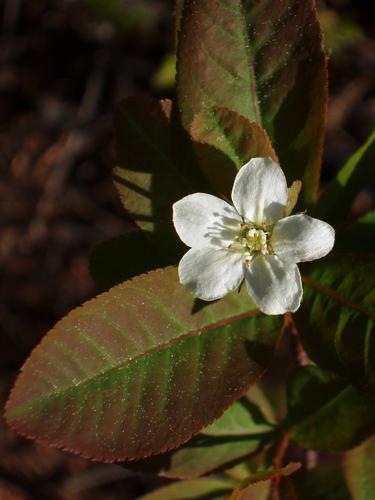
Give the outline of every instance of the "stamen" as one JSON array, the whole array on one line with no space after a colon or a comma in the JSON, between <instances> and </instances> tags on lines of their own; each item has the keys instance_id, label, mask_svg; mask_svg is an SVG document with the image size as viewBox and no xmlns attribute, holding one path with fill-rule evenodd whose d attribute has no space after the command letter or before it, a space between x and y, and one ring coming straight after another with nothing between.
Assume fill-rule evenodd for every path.
<instances>
[{"instance_id":1,"label":"stamen","mask_svg":"<svg viewBox=\"0 0 375 500\"><path fill-rule=\"evenodd\" d=\"M251 261L256 255L261 254L265 255L266 254L272 253L269 240L270 238L270 233L266 227L256 225L252 223L246 223L241 226L241 231L235 238L236 243L232 244L239 250L243 251L245 259L245 264L249 265Z\"/></svg>"}]
</instances>

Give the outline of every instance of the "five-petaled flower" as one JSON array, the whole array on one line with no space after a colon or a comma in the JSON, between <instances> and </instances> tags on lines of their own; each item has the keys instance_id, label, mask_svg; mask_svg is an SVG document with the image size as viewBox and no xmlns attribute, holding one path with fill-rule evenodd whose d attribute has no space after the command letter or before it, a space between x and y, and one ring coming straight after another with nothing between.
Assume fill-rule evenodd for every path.
<instances>
[{"instance_id":1,"label":"five-petaled flower","mask_svg":"<svg viewBox=\"0 0 375 500\"><path fill-rule=\"evenodd\" d=\"M223 200L209 194L199 193L188 195L173 205L173 221L179 237L190 249L183 257L179 264L179 278L181 283L187 287L194 296L207 301L219 299L238 288L245 279L248 292L259 309L267 314L280 314L297 311L302 299L302 283L297 263L314 260L324 256L332 249L334 242L334 230L329 224L301 213L284 218L288 195L286 180L281 168L271 158L254 158L240 169L235 179L232 191L233 206Z\"/></svg>"}]
</instances>

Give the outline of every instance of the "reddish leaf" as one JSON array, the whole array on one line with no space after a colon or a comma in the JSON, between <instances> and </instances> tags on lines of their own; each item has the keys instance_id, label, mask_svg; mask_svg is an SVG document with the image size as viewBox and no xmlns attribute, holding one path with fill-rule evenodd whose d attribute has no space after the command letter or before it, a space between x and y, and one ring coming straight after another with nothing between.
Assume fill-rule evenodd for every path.
<instances>
[{"instance_id":1,"label":"reddish leaf","mask_svg":"<svg viewBox=\"0 0 375 500\"><path fill-rule=\"evenodd\" d=\"M270 157L279 162L266 133L257 123L252 123L240 114L225 108L217 106L212 108L206 108L194 116L191 128L191 136L195 142L194 146L200 166L206 177L218 192L229 198L231 191L235 176L238 170L253 157Z\"/></svg>"},{"instance_id":2,"label":"reddish leaf","mask_svg":"<svg viewBox=\"0 0 375 500\"><path fill-rule=\"evenodd\" d=\"M139 277L115 287L73 311L46 336L25 364L8 400L6 418L13 428L22 434L97 460L110 461L141 458L177 447L221 415L232 402L240 397L264 370L273 352L281 322L280 318L259 315L246 292L231 294L216 303L198 303L178 282L175 268L166 268Z\"/></svg>"},{"instance_id":3,"label":"reddish leaf","mask_svg":"<svg viewBox=\"0 0 375 500\"><path fill-rule=\"evenodd\" d=\"M196 113L213 106L223 106L241 114L251 122L255 122L265 128L274 146L289 183L298 178L303 179L303 193L305 202L311 203L314 199L319 180L319 175L327 96L326 73L326 64L314 2L310 0L257 1L253 0L190 0L185 7L179 42L177 84L178 100L184 127L189 130Z\"/></svg>"}]
</instances>

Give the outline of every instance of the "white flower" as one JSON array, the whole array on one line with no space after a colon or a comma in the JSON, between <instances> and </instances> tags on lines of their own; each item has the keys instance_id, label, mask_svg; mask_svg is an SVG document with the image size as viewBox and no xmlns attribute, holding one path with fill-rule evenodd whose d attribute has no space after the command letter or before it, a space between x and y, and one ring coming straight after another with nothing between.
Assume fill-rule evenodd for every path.
<instances>
[{"instance_id":1,"label":"white flower","mask_svg":"<svg viewBox=\"0 0 375 500\"><path fill-rule=\"evenodd\" d=\"M329 224L303 214L298 214L283 218L288 196L286 180L281 168L269 158L254 158L241 168L235 179L232 192L233 207L225 201L209 194L199 193L188 195L173 205L173 219L176 231L183 242L191 248L183 257L179 264L179 278L181 283L187 287L194 296L207 301L219 299L238 288L245 279L248 292L259 309L267 314L279 314L296 311L300 305L302 297L301 277L296 263L313 260L323 257L332 249L334 242L334 230Z\"/></svg>"}]
</instances>

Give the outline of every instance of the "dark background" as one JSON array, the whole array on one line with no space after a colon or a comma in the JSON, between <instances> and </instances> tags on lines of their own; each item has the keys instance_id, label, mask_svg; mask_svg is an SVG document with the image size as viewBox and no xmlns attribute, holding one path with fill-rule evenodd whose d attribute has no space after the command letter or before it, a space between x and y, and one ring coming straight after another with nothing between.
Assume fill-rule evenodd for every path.
<instances>
[{"instance_id":1,"label":"dark background","mask_svg":"<svg viewBox=\"0 0 375 500\"><path fill-rule=\"evenodd\" d=\"M19 369L32 349L51 326L72 308L98 292L88 269L89 254L96 243L128 231L132 226L120 204L110 179L110 170L114 163L113 140L113 114L117 104L124 96L148 93L157 97L173 96L173 70L164 57L173 51L173 1L155 0L0 0L0 295L0 396L3 403ZM330 98L323 175L325 183L348 157L368 136L374 123L375 111L374 85L375 61L371 1L338 0L319 4L330 61ZM95 464L74 456L20 439L0 421L0 499L81 499L131 499L154 486L151 479L130 475L118 466ZM357 214L374 207L372 186L368 186L358 197L353 208Z\"/></svg>"}]
</instances>

